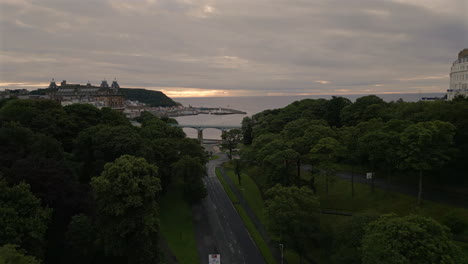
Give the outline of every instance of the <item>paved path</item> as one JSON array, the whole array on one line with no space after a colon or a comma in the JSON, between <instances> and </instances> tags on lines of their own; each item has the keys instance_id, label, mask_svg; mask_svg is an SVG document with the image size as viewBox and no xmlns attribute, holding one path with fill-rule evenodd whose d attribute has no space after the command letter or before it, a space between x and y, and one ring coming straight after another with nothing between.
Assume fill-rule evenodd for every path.
<instances>
[{"instance_id":1,"label":"paved path","mask_svg":"<svg viewBox=\"0 0 468 264\"><path fill-rule=\"evenodd\" d=\"M216 253L221 254L221 264L265 264L264 259L248 232L226 193L223 187L217 178L215 172L215 168L227 160L226 155L220 153L216 153L216 149L209 149L221 158L211 161L207 165L207 171L208 177L204 179L207 188L208 196L198 205L193 207L193 212L197 245L201 264L208 263L208 254Z\"/></svg>"}]
</instances>

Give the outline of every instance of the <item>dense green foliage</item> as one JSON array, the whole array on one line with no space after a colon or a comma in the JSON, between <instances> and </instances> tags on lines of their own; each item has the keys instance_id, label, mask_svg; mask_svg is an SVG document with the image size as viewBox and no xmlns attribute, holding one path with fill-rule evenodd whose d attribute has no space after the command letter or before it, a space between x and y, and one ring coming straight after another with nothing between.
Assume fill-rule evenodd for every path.
<instances>
[{"instance_id":1,"label":"dense green foliage","mask_svg":"<svg viewBox=\"0 0 468 264\"><path fill-rule=\"evenodd\" d=\"M92 219L88 216L84 214L80 214L73 216L68 226L68 229L66 235L67 248L67 252L70 256L70 263L91 263L94 253L94 249L93 244L96 239L97 235L97 229L94 225Z\"/></svg>"},{"instance_id":2,"label":"dense green foliage","mask_svg":"<svg viewBox=\"0 0 468 264\"><path fill-rule=\"evenodd\" d=\"M139 101L146 104L150 106L164 106L162 107L170 106L174 106L178 104L163 93L159 91L148 90L144 89L128 88L121 88L120 90L124 95L127 100Z\"/></svg>"},{"instance_id":3,"label":"dense green foliage","mask_svg":"<svg viewBox=\"0 0 468 264\"><path fill-rule=\"evenodd\" d=\"M205 173L191 174L184 187L172 183L174 168L182 166L177 162L188 155L192 160L191 166L203 171L208 158L204 150L196 140L186 138L182 130L171 125L175 120L166 118L160 119L146 112L140 119L142 127L134 127L122 113L106 108L100 110L90 105L75 104L64 107L55 102L47 100L7 100L0 109L0 140L2 144L0 151L1 198L0 231L0 246L7 243L18 245L18 253L25 249L25 254L35 256L44 263L159 263L160 253L157 245L159 233L159 197L175 188L183 188L199 195L187 196L188 202L197 202L203 195L201 180Z\"/></svg>"},{"instance_id":4,"label":"dense green foliage","mask_svg":"<svg viewBox=\"0 0 468 264\"><path fill-rule=\"evenodd\" d=\"M295 186L291 187L284 187L280 185L276 185L265 193L266 199L266 205L265 209L268 221L268 229L278 238L280 242L284 242L301 256L303 256L306 250L306 246L311 243L317 242L320 224L318 215L320 210L320 205L317 199L309 188L305 187L299 188Z\"/></svg>"},{"instance_id":5,"label":"dense green foliage","mask_svg":"<svg viewBox=\"0 0 468 264\"><path fill-rule=\"evenodd\" d=\"M190 202L198 202L207 195L207 191L202 179L206 174L206 171L204 167L197 158L192 157L188 156L184 156L178 161L173 164L173 178L182 182L183 184L183 193L185 198Z\"/></svg>"},{"instance_id":6,"label":"dense green foliage","mask_svg":"<svg viewBox=\"0 0 468 264\"><path fill-rule=\"evenodd\" d=\"M50 209L41 207L41 201L31 193L27 184L23 183L10 187L8 187L6 182L2 180L0 182L0 244L16 244L27 250L32 254L39 257L43 255L44 239L51 213Z\"/></svg>"},{"instance_id":7,"label":"dense green foliage","mask_svg":"<svg viewBox=\"0 0 468 264\"><path fill-rule=\"evenodd\" d=\"M457 248L454 245L450 238L448 229L432 219L414 215L410 215L403 217L397 217L393 215L385 215L376 221L369 224L366 229L366 233L362 241L362 248L363 264L371 264L375 263L390 264L416 264L431 263L452 264L459 263Z\"/></svg>"},{"instance_id":8,"label":"dense green foliage","mask_svg":"<svg viewBox=\"0 0 468 264\"><path fill-rule=\"evenodd\" d=\"M278 164L282 155L284 167L289 164L288 170L295 163L297 169L305 163L317 165L324 161L323 157L319 159L310 153L320 139L327 137L336 140L342 149L333 155L337 162L366 167L371 171L384 172L391 175L396 174L417 178L418 172L423 171L426 178L439 183L454 183L468 185L468 180L463 172L468 171L468 165L464 160L468 155L468 99L459 98L453 101L417 102L385 102L377 96L364 96L352 103L343 98L335 97L329 100L321 99L306 99L295 102L281 109L267 110L244 119L242 123L243 139L250 139L244 142L251 147L242 150L252 164L263 165L267 171L271 165ZM271 170L269 174L272 181L270 186L285 182L274 174L279 170ZM416 159L425 160L425 165L416 161ZM290 152L288 156L284 151Z\"/></svg>"},{"instance_id":9,"label":"dense green foliage","mask_svg":"<svg viewBox=\"0 0 468 264\"><path fill-rule=\"evenodd\" d=\"M97 212L97 225L100 230L100 241L107 255L128 258L122 263L139 263L144 264L159 263L158 247L159 217L158 194L161 189L156 166L148 164L144 158L138 158L128 155L124 155L111 163L107 163L101 175L92 179L91 185L95 195Z\"/></svg>"},{"instance_id":10,"label":"dense green foliage","mask_svg":"<svg viewBox=\"0 0 468 264\"><path fill-rule=\"evenodd\" d=\"M339 263L356 264L361 264L361 243L362 239L366 232L366 228L368 224L376 220L379 216L371 214L360 214L354 216L347 222L339 226L336 232L335 239L333 247L334 249L332 255L332 263L341 264Z\"/></svg>"},{"instance_id":11,"label":"dense green foliage","mask_svg":"<svg viewBox=\"0 0 468 264\"><path fill-rule=\"evenodd\" d=\"M1 247L0 248L0 264L39 264L40 262L35 258L34 257L25 255L23 250L18 249L18 245L6 244Z\"/></svg>"},{"instance_id":12,"label":"dense green foliage","mask_svg":"<svg viewBox=\"0 0 468 264\"><path fill-rule=\"evenodd\" d=\"M233 149L235 149L239 143L241 143L243 139L242 138L242 131L239 129L232 129L227 131L223 131L221 136L222 140L222 147L228 150L228 156L232 161L232 155Z\"/></svg>"},{"instance_id":13,"label":"dense green foliage","mask_svg":"<svg viewBox=\"0 0 468 264\"><path fill-rule=\"evenodd\" d=\"M466 176L468 165L465 160L468 155L468 99L458 98L452 101L418 102L405 102L401 100L386 102L375 95L360 97L354 103L342 97L334 97L330 100L320 99L306 99L295 102L281 109L267 110L244 119L242 123L242 131L245 145L240 149L243 165L258 185L265 197L269 189L277 184L288 186L308 187L316 193L321 201L328 201L328 193L333 191L336 172L344 168L349 172L355 172L357 167L362 172L374 172L374 176L390 183L394 181L419 189L418 206L425 197L423 180L428 185L445 185L452 188L468 188L468 180ZM338 263L362 263L361 238L366 234L365 227L375 216L370 217L353 216L341 229L335 230L326 223L320 226L319 249L329 253L326 259ZM464 220L455 221L451 219L443 222L451 226L453 234L461 234L466 225ZM301 246L309 252L317 247L313 244L304 242ZM354 181L350 180L350 200L355 196ZM374 194L373 179L370 192ZM416 198L412 207L416 207ZM380 263L376 261L368 263Z\"/></svg>"}]
</instances>

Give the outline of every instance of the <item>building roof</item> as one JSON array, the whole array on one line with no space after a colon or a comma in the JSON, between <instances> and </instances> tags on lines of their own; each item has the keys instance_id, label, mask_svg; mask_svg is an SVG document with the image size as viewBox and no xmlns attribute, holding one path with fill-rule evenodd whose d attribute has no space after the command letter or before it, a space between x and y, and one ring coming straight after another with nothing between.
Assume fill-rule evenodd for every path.
<instances>
[{"instance_id":1,"label":"building roof","mask_svg":"<svg viewBox=\"0 0 468 264\"><path fill-rule=\"evenodd\" d=\"M459 52L458 57L460 59L464 57L468 57L468 49L463 49L463 50Z\"/></svg>"}]
</instances>

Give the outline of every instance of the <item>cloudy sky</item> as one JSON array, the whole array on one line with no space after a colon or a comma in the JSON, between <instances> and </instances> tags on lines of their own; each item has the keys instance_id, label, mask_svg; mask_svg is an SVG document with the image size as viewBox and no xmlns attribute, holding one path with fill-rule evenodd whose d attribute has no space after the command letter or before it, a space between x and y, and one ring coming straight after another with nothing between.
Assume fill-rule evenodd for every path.
<instances>
[{"instance_id":1,"label":"cloudy sky","mask_svg":"<svg viewBox=\"0 0 468 264\"><path fill-rule=\"evenodd\" d=\"M0 0L0 89L23 87L30 89L47 86L51 78L76 83L91 82L98 85L102 79L112 80L115 76L122 87L140 87L161 90L172 97L193 96L222 96L336 94L406 92L442 92L447 89L449 68L460 50L468 47L468 1L464 0L78 0Z\"/></svg>"}]
</instances>

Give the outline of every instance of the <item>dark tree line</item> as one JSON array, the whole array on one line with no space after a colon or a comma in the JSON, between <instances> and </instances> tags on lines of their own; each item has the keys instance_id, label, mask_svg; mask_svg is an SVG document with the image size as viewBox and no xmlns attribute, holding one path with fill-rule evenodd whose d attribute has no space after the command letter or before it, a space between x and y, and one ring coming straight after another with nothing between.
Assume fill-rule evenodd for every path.
<instances>
[{"instance_id":1,"label":"dark tree line","mask_svg":"<svg viewBox=\"0 0 468 264\"><path fill-rule=\"evenodd\" d=\"M358 98L354 103L345 98L335 97L329 100L321 99L306 99L295 102L281 109L267 110L243 120L242 125L244 143L249 147L243 148L243 154L253 164L261 166L266 172L271 180L268 185L272 186L277 183L286 184L297 184L301 181L300 169L303 164L310 164L330 173L334 170L333 165L338 162L354 166L366 167L371 171L385 172L391 179L391 175L405 175L417 179L422 187L423 176L435 182L468 185L466 174L468 163L463 161L468 155L468 99L458 98L452 101L420 102L409 102L399 101L385 102L377 96L371 95ZM297 168L296 173L292 173L292 168Z\"/></svg>"},{"instance_id":2,"label":"dark tree line","mask_svg":"<svg viewBox=\"0 0 468 264\"><path fill-rule=\"evenodd\" d=\"M133 127L124 115L108 108L98 109L90 105L76 104L63 107L54 101L44 100L9 100L0 103L0 225L0 259L20 255L27 261L41 261L45 263L159 263L160 253L158 248L159 220L159 197L179 186L171 183L176 180L183 182L184 193L188 202L196 202L207 194L202 181L207 155L201 146L194 140L187 138L181 129L171 125L175 119L160 119L146 112L138 119L142 127ZM187 167L198 173L184 173Z\"/></svg>"},{"instance_id":3,"label":"dark tree line","mask_svg":"<svg viewBox=\"0 0 468 264\"><path fill-rule=\"evenodd\" d=\"M432 219L415 215L400 217L393 215L356 214L345 221L335 230L319 223L320 206L318 202L314 174L324 174L324 192L318 195L327 196L335 173L344 163L353 173L358 167L387 176L387 182L397 177L409 177L419 189L418 205L423 197L425 178L437 183L468 186L467 172L468 166L465 160L468 155L468 99L458 98L449 102L406 102L402 101L384 102L381 98L372 95L359 98L354 103L343 97L333 97L329 100L321 99L307 99L295 102L281 109L267 110L244 119L242 123L242 136L244 145L241 149L241 160L255 172L252 176L261 190L266 201L267 227L274 238L296 252L302 259L307 256L307 251L318 246L326 251L332 263L468 263L452 240L451 234L462 233L467 224L456 216L445 223L450 226L450 230ZM350 197L354 197L354 187L352 179ZM304 166L311 172L304 176Z\"/></svg>"}]
</instances>

